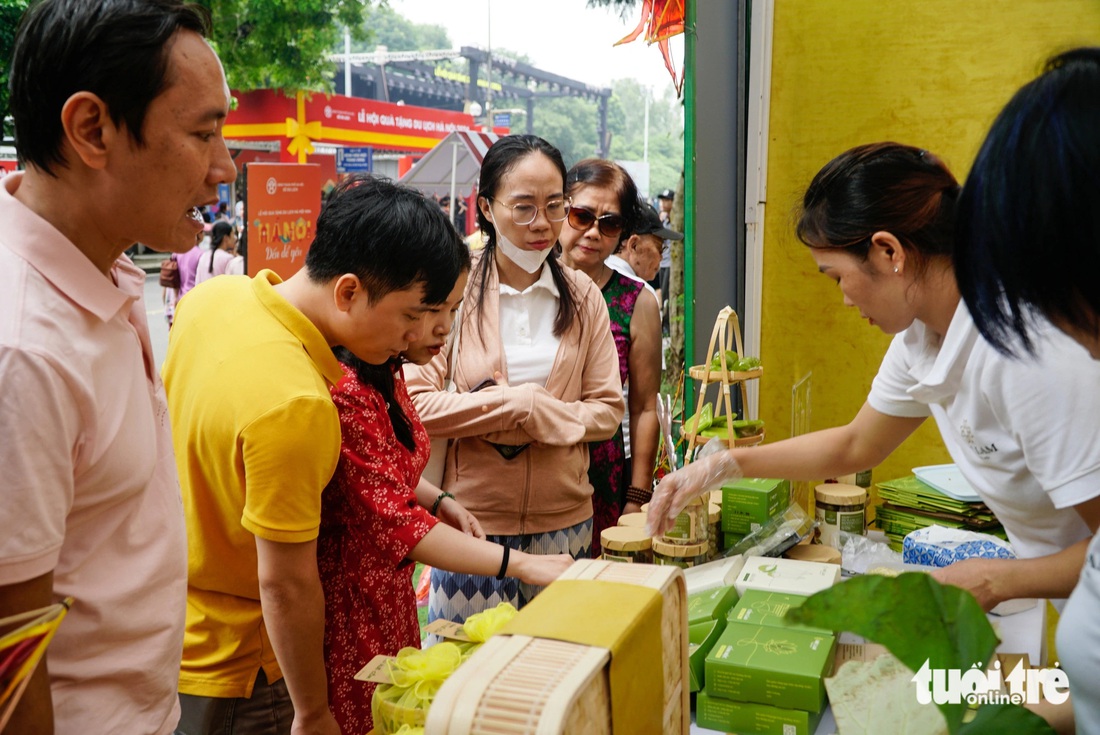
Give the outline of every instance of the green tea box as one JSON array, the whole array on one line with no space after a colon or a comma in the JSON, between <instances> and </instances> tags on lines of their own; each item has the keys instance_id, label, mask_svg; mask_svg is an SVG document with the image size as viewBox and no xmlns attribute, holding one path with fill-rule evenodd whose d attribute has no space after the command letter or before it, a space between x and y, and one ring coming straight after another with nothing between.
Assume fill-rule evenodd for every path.
<instances>
[{"instance_id":1,"label":"green tea box","mask_svg":"<svg viewBox=\"0 0 1100 735\"><path fill-rule=\"evenodd\" d=\"M704 662L704 688L708 696L813 712L819 712L825 704L825 690L823 678L831 672L835 653L835 636L787 628L759 625L730 620L725 630Z\"/></svg>"},{"instance_id":2,"label":"green tea box","mask_svg":"<svg viewBox=\"0 0 1100 735\"><path fill-rule=\"evenodd\" d=\"M688 594L688 626L714 619L725 619L729 611L738 601L738 595L736 589L731 586L725 586Z\"/></svg>"},{"instance_id":3,"label":"green tea box","mask_svg":"<svg viewBox=\"0 0 1100 735\"><path fill-rule=\"evenodd\" d=\"M696 702L696 722L700 727L730 733L752 733L756 735L814 735L823 713L777 707L763 704L740 702L711 697L704 692L699 692Z\"/></svg>"},{"instance_id":4,"label":"green tea box","mask_svg":"<svg viewBox=\"0 0 1100 735\"><path fill-rule=\"evenodd\" d=\"M839 565L779 558L752 556L746 558L734 585L742 596L747 589L758 589L789 594L808 596L830 587L840 579L842 569Z\"/></svg>"},{"instance_id":5,"label":"green tea box","mask_svg":"<svg viewBox=\"0 0 1100 735\"><path fill-rule=\"evenodd\" d=\"M689 666L689 692L699 692L703 687L705 671L705 659L725 629L727 624L725 619L715 619L689 626L689 644L688 648Z\"/></svg>"},{"instance_id":6,"label":"green tea box","mask_svg":"<svg viewBox=\"0 0 1100 735\"><path fill-rule=\"evenodd\" d=\"M791 628L820 634L833 635L832 631L788 622L785 616L788 610L798 607L808 598L804 596L753 589L747 589L745 593L728 612L727 616L729 620L776 627Z\"/></svg>"},{"instance_id":7,"label":"green tea box","mask_svg":"<svg viewBox=\"0 0 1100 735\"><path fill-rule=\"evenodd\" d=\"M721 518L721 529L724 533L747 534L758 529L788 507L790 496L790 481L781 479L743 478L722 487Z\"/></svg>"}]
</instances>

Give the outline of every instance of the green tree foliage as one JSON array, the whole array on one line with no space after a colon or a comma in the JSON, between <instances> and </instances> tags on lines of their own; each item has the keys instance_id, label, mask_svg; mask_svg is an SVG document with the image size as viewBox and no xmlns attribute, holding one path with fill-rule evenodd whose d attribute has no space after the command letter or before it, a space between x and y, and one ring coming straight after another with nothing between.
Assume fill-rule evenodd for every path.
<instances>
[{"instance_id":1,"label":"green tree foliage","mask_svg":"<svg viewBox=\"0 0 1100 735\"><path fill-rule=\"evenodd\" d=\"M349 27L354 37L361 40L366 32L362 20L371 0L296 0L292 3L281 0L200 0L212 13L214 26L211 40L223 62L230 87L242 91L264 88L282 89L289 93L296 91L331 91L336 67L326 58Z\"/></svg>"},{"instance_id":2,"label":"green tree foliage","mask_svg":"<svg viewBox=\"0 0 1100 735\"><path fill-rule=\"evenodd\" d=\"M7 120L9 88L8 90L10 64L18 22L28 4L27 0L0 0L0 138L10 139L13 131Z\"/></svg>"}]
</instances>

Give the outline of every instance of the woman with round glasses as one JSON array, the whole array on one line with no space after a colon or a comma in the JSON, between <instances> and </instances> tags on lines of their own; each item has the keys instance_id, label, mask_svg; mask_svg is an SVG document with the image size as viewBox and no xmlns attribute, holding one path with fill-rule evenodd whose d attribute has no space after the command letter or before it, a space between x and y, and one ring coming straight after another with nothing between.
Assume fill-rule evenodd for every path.
<instances>
[{"instance_id":1,"label":"woman with round glasses","mask_svg":"<svg viewBox=\"0 0 1100 735\"><path fill-rule=\"evenodd\" d=\"M624 412L616 355L603 298L591 280L550 258L569 209L564 193L565 168L560 152L540 137L524 135L500 138L487 152L479 175L478 220L487 243L475 262L452 343L428 364L409 368L407 383L414 404L430 436L450 438L442 486L478 518L489 540L526 553L588 555L592 540L592 487L587 479L588 445L614 435ZM496 577L432 571L429 617L458 621L505 600L520 608L541 589L506 577L507 554Z\"/></svg>"},{"instance_id":2,"label":"woman with round glasses","mask_svg":"<svg viewBox=\"0 0 1100 735\"><path fill-rule=\"evenodd\" d=\"M616 524L622 512L635 512L650 499L659 432L656 411L656 399L660 383L661 353L660 313L657 301L641 281L614 270L605 262L631 234L640 214L637 189L629 174L619 165L606 160L586 159L576 164L566 175L566 193L572 204L561 234L562 262L585 273L600 289L607 306L618 356L619 373L627 400L627 411L622 426L611 439L590 445L589 480L594 487L593 556L598 556L601 530Z\"/></svg>"}]
</instances>

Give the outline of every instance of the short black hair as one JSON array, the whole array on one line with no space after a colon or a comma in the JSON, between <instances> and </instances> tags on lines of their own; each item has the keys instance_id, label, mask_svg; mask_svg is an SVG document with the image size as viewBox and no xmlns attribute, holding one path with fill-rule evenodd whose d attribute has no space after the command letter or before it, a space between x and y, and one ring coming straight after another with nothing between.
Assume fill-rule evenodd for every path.
<instances>
[{"instance_id":1,"label":"short black hair","mask_svg":"<svg viewBox=\"0 0 1100 735\"><path fill-rule=\"evenodd\" d=\"M326 283L345 274L355 274L365 285L370 303L375 303L388 294L422 282L425 290L424 303L432 305L445 302L461 273L470 268L469 250L440 207L416 191L381 177L365 174L346 179L330 193L318 218L316 236L307 253L305 264L309 278L316 283Z\"/></svg>"},{"instance_id":2,"label":"short black hair","mask_svg":"<svg viewBox=\"0 0 1100 735\"><path fill-rule=\"evenodd\" d=\"M207 36L211 25L208 12L200 6L171 0L45 0L32 5L22 18L15 41L10 72L10 107L13 118L19 161L55 176L54 165L67 166L62 151L61 111L68 98L80 91L92 92L106 103L113 123L124 125L136 144L144 146L143 123L149 104L169 85L168 72L169 51L176 34L183 29Z\"/></svg>"},{"instance_id":3,"label":"short black hair","mask_svg":"<svg viewBox=\"0 0 1100 735\"><path fill-rule=\"evenodd\" d=\"M1053 320L1094 334L1100 326L1100 83L1100 47L1074 49L1051 58L1041 75L1020 89L997 116L974 162L960 198L955 265L960 291L982 335L1005 354L1015 354L1014 342L1030 353L1034 348L1029 334L1035 309Z\"/></svg>"}]
</instances>

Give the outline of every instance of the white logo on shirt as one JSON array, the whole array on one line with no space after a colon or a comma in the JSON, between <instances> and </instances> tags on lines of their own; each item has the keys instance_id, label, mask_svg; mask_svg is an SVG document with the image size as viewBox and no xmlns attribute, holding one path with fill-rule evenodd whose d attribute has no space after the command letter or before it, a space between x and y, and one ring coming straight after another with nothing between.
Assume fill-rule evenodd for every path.
<instances>
[{"instance_id":1,"label":"white logo on shirt","mask_svg":"<svg viewBox=\"0 0 1100 735\"><path fill-rule=\"evenodd\" d=\"M959 427L959 432L964 441L965 441L980 459L987 459L989 455L999 451L994 442L987 445L982 445L978 443L973 431L965 419Z\"/></svg>"}]
</instances>

